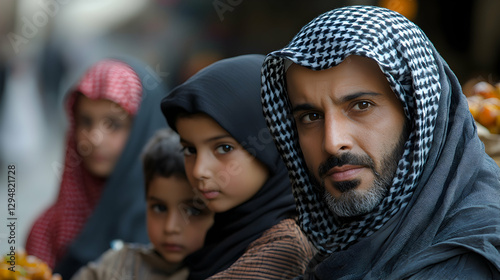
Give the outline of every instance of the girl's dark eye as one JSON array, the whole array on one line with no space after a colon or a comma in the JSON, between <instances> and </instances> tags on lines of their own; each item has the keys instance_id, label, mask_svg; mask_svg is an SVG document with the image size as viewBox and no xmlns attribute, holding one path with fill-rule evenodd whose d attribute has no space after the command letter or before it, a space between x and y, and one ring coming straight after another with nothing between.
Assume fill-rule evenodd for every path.
<instances>
[{"instance_id":1,"label":"girl's dark eye","mask_svg":"<svg viewBox=\"0 0 500 280\"><path fill-rule=\"evenodd\" d=\"M193 147L189 147L187 146L182 148L182 153L183 151L184 156L188 156L192 155L196 153L196 149Z\"/></svg>"},{"instance_id":2,"label":"girl's dark eye","mask_svg":"<svg viewBox=\"0 0 500 280\"><path fill-rule=\"evenodd\" d=\"M85 116L78 116L76 120L76 125L81 128L90 128L92 125L92 121L89 117Z\"/></svg>"},{"instance_id":3,"label":"girl's dark eye","mask_svg":"<svg viewBox=\"0 0 500 280\"><path fill-rule=\"evenodd\" d=\"M217 147L216 151L220 154L224 154L229 152L233 150L234 148L232 146L225 144L227 145L222 145L218 147Z\"/></svg>"},{"instance_id":4,"label":"girl's dark eye","mask_svg":"<svg viewBox=\"0 0 500 280\"><path fill-rule=\"evenodd\" d=\"M158 213L162 213L167 211L167 209L165 205L161 204L154 204L150 206L152 207L151 208L154 212Z\"/></svg>"},{"instance_id":5,"label":"girl's dark eye","mask_svg":"<svg viewBox=\"0 0 500 280\"><path fill-rule=\"evenodd\" d=\"M122 123L119 122L111 119L105 119L107 120L103 120L103 127L108 130L111 131L115 131L123 127Z\"/></svg>"}]
</instances>

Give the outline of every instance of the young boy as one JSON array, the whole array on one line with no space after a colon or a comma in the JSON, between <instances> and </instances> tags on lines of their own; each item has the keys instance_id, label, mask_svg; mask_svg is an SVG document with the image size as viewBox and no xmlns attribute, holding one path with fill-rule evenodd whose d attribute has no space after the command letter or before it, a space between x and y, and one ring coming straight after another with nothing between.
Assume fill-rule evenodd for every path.
<instances>
[{"instance_id":1,"label":"young boy","mask_svg":"<svg viewBox=\"0 0 500 280\"><path fill-rule=\"evenodd\" d=\"M146 189L147 215L147 227L150 240L152 244L148 246L136 244L125 244L120 248L108 250L98 261L89 264L81 269L72 279L186 279L188 274L187 270L182 264L185 257L199 249L203 246L206 232L213 223L213 213L207 209L204 203L194 193L185 175L183 156L178 135L170 129L161 129L148 143L144 149L142 158Z\"/></svg>"}]
</instances>

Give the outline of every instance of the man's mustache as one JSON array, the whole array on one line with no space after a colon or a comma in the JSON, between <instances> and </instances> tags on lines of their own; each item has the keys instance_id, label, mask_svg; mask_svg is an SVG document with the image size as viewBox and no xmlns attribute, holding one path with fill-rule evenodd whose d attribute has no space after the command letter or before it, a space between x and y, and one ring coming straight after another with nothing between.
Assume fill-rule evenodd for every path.
<instances>
[{"instance_id":1,"label":"man's mustache","mask_svg":"<svg viewBox=\"0 0 500 280\"><path fill-rule=\"evenodd\" d=\"M344 153L339 156L332 155L324 162L319 165L318 170L318 174L321 179L327 174L329 170L335 167L340 167L344 165L356 165L369 167L370 169L374 170L375 166L373 160L367 155L362 156L349 153Z\"/></svg>"}]
</instances>

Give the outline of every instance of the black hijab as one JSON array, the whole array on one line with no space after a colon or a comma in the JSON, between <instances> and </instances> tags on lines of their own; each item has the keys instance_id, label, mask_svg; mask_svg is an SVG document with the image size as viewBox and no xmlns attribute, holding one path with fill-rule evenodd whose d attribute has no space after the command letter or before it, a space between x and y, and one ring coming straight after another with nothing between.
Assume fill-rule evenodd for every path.
<instances>
[{"instance_id":1,"label":"black hijab","mask_svg":"<svg viewBox=\"0 0 500 280\"><path fill-rule=\"evenodd\" d=\"M303 28L286 48L270 53L263 66L263 82L262 101L265 115L283 158L288 167L298 205L300 225L320 252L311 263L306 279L430 279L482 279L500 276L500 169L485 152L458 81L449 67L422 31L414 24L400 14L383 8L366 6L353 6L337 9L320 15ZM359 55L375 60L404 107L406 117L411 124L411 131L388 194L374 210L349 223L338 223L324 203L321 195L309 180L306 167L289 107L285 84L285 60L316 70L324 70L338 65L350 55Z\"/></svg>"},{"instance_id":2,"label":"black hijab","mask_svg":"<svg viewBox=\"0 0 500 280\"><path fill-rule=\"evenodd\" d=\"M98 203L85 225L75 240L70 244L65 255L56 265L53 272L61 274L64 279L69 279L80 267L97 258L111 247L111 241L119 239L125 242L149 243L146 224L146 206L144 198L145 189L140 155L144 146L157 130L166 126L159 107L160 100L165 97L167 92L161 79L145 64L135 59L118 57L114 59L124 62L131 67L141 80L142 86L142 98L138 113L134 118L132 128L122 153L106 184Z\"/></svg>"},{"instance_id":3,"label":"black hijab","mask_svg":"<svg viewBox=\"0 0 500 280\"><path fill-rule=\"evenodd\" d=\"M162 101L162 110L170 126L176 130L175 123L178 113L183 111L189 114L204 113L211 117L246 149L267 167L270 172L269 178L259 191L249 200L225 212L216 214L214 224L207 234L204 247L199 251L188 257L187 261L190 271L190 279L204 279L226 269L242 255L251 242L259 238L264 231L279 223L283 219L293 217L295 213L295 206L286 169L277 151L266 125L262 112L260 100L260 71L264 56L260 55L244 55L219 61L203 69L183 84L174 89L171 94Z\"/></svg>"}]
</instances>

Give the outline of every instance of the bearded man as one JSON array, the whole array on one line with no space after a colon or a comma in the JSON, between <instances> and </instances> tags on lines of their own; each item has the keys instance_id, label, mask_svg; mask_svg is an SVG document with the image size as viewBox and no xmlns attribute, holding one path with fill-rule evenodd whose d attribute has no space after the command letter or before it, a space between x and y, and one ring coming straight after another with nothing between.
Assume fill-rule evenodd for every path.
<instances>
[{"instance_id":1,"label":"bearded man","mask_svg":"<svg viewBox=\"0 0 500 280\"><path fill-rule=\"evenodd\" d=\"M380 7L352 6L334 10L321 15L305 26L286 47L268 54L262 69L262 104L267 123L282 157L288 169L299 214L299 225L319 251L310 263L304 278L311 279L500 279L500 169L485 152L458 80L421 29L398 13Z\"/></svg>"}]
</instances>

